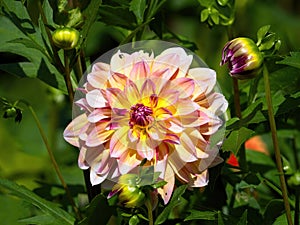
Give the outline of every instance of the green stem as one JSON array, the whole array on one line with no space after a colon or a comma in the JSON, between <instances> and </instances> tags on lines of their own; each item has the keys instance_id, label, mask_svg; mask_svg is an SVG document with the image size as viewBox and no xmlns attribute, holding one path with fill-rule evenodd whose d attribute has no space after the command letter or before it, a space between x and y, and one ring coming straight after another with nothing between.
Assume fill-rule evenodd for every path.
<instances>
[{"instance_id":1,"label":"green stem","mask_svg":"<svg viewBox=\"0 0 300 225\"><path fill-rule=\"evenodd\" d=\"M234 95L234 104L236 116L240 119L242 118L241 112L240 101L239 87L238 83L238 79L234 77L231 79L233 79L233 83Z\"/></svg>"},{"instance_id":2,"label":"green stem","mask_svg":"<svg viewBox=\"0 0 300 225\"><path fill-rule=\"evenodd\" d=\"M71 193L64 179L56 161L52 150L48 141L46 135L38 118L33 108L28 102L24 100L20 100L19 102L21 102L25 104L27 106L33 117L37 126L43 141L46 148L51 161L58 177L63 187L66 192L67 196L78 219L80 219L82 218L78 209L76 206L71 194Z\"/></svg>"},{"instance_id":3,"label":"green stem","mask_svg":"<svg viewBox=\"0 0 300 225\"><path fill-rule=\"evenodd\" d=\"M147 199L145 203L145 204L147 208L148 213L149 225L153 225L154 223L153 218L152 207L150 199Z\"/></svg>"},{"instance_id":4,"label":"green stem","mask_svg":"<svg viewBox=\"0 0 300 225\"><path fill-rule=\"evenodd\" d=\"M271 130L273 144L276 162L278 172L279 172L280 183L282 191L282 195L286 212L287 222L288 220L288 225L293 225L291 214L290 206L288 200L287 186L286 185L284 174L281 158L281 154L280 152L277 134L276 125L274 116L273 111L273 107L272 103L270 87L269 78L269 73L267 68L264 64L263 70L265 89L266 99L267 103L268 111L269 122Z\"/></svg>"},{"instance_id":5,"label":"green stem","mask_svg":"<svg viewBox=\"0 0 300 225\"><path fill-rule=\"evenodd\" d=\"M48 24L46 17L42 8L41 2L39 0L38 2L38 6L41 16L43 22L45 26L45 28L48 38L49 41L53 52L54 62L56 66L60 73L63 73L64 71L64 67L62 63L58 54L57 49L54 44L53 42L51 33L49 29L45 24Z\"/></svg>"},{"instance_id":6,"label":"green stem","mask_svg":"<svg viewBox=\"0 0 300 225\"><path fill-rule=\"evenodd\" d=\"M295 204L295 210L294 219L294 223L295 225L299 224L299 207L300 209L299 205L300 195L300 191L299 187L296 188L295 199L296 197Z\"/></svg>"},{"instance_id":7,"label":"green stem","mask_svg":"<svg viewBox=\"0 0 300 225\"><path fill-rule=\"evenodd\" d=\"M68 50L64 50L64 62L65 66L64 77L66 85L68 91L69 97L71 104L73 104L74 98L74 92L71 80L70 68L69 59L67 51Z\"/></svg>"}]
</instances>

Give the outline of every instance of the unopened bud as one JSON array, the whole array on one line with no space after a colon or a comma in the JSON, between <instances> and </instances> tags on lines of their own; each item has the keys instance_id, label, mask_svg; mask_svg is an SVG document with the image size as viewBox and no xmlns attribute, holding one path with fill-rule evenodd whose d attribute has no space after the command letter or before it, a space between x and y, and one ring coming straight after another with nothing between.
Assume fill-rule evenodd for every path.
<instances>
[{"instance_id":1,"label":"unopened bud","mask_svg":"<svg viewBox=\"0 0 300 225\"><path fill-rule=\"evenodd\" d=\"M240 79L249 79L255 77L261 70L262 65L263 61L263 56L256 45L251 39L247 38L237 38L228 42L224 47L222 53L222 58L221 65L228 63L229 68L231 76Z\"/></svg>"},{"instance_id":2,"label":"unopened bud","mask_svg":"<svg viewBox=\"0 0 300 225\"><path fill-rule=\"evenodd\" d=\"M54 31L54 32L52 35L52 39L55 45L60 48L65 50L69 50L74 48L77 46L79 39L80 34L79 33L76 29L65 27L64 28L60 28Z\"/></svg>"}]
</instances>

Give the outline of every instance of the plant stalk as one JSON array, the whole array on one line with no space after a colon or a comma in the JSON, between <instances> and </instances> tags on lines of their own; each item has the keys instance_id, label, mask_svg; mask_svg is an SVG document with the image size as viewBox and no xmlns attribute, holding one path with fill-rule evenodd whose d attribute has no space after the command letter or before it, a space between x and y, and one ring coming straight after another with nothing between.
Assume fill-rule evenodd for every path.
<instances>
[{"instance_id":1,"label":"plant stalk","mask_svg":"<svg viewBox=\"0 0 300 225\"><path fill-rule=\"evenodd\" d=\"M268 111L269 122L271 130L273 144L276 162L278 172L279 172L280 183L282 191L282 195L286 212L286 214L288 225L293 225L290 206L288 200L288 196L287 187L284 175L283 167L281 159L281 155L279 147L275 120L273 112L273 107L272 103L270 87L269 78L269 73L267 68L265 64L264 63L263 70L264 80L266 99L267 103Z\"/></svg>"},{"instance_id":2,"label":"plant stalk","mask_svg":"<svg viewBox=\"0 0 300 225\"><path fill-rule=\"evenodd\" d=\"M148 215L149 225L153 225L154 223L153 218L152 207L150 199L147 199L145 203L146 207L147 207Z\"/></svg>"},{"instance_id":3,"label":"plant stalk","mask_svg":"<svg viewBox=\"0 0 300 225\"><path fill-rule=\"evenodd\" d=\"M234 104L236 116L240 119L242 118L241 111L240 102L239 87L238 83L238 79L234 77L232 77L233 81L234 97Z\"/></svg>"},{"instance_id":4,"label":"plant stalk","mask_svg":"<svg viewBox=\"0 0 300 225\"><path fill-rule=\"evenodd\" d=\"M74 92L71 80L70 67L68 54L67 50L64 50L64 63L65 65L64 78L68 92L69 97L71 104L73 104L74 98Z\"/></svg>"},{"instance_id":5,"label":"plant stalk","mask_svg":"<svg viewBox=\"0 0 300 225\"><path fill-rule=\"evenodd\" d=\"M24 103L27 106L33 117L37 126L43 141L46 148L51 161L58 177L65 191L75 213L78 219L80 219L82 218L80 213L77 207L76 206L71 194L71 193L63 177L55 158L53 152L47 139L46 135L38 118L33 108L28 102L24 100L20 100L20 102Z\"/></svg>"},{"instance_id":6,"label":"plant stalk","mask_svg":"<svg viewBox=\"0 0 300 225\"><path fill-rule=\"evenodd\" d=\"M294 223L295 225L299 224L299 215L300 205L299 207L300 199L300 191L299 187L296 188L295 199L296 197L295 204L295 210L294 219Z\"/></svg>"}]
</instances>

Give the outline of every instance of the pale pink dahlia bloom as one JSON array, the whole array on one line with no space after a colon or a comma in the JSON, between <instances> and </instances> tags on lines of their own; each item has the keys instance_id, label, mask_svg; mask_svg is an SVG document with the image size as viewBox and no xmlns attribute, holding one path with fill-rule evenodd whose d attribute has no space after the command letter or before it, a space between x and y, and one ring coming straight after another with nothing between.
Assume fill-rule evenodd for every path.
<instances>
[{"instance_id":1,"label":"pale pink dahlia bloom","mask_svg":"<svg viewBox=\"0 0 300 225\"><path fill-rule=\"evenodd\" d=\"M72 120L64 132L64 138L71 144L80 148L79 167L83 169L90 169L90 180L93 185L110 181L117 181L122 174L135 173L142 160L147 159L145 166L153 166L155 171L160 173L160 178L166 180L167 184L157 190L166 204L169 200L174 189L175 177L192 187L201 187L208 184L208 174L207 169L220 161L218 157L218 143L211 145L211 138L223 124L221 117L227 108L228 104L223 95L215 91L216 79L216 72L208 68L190 68L194 56L188 54L181 47L173 47L167 49L157 56L140 51L129 54L119 51L112 56L109 64L99 62L94 64L82 88L82 98L75 102L81 109L81 114Z\"/></svg>"}]
</instances>

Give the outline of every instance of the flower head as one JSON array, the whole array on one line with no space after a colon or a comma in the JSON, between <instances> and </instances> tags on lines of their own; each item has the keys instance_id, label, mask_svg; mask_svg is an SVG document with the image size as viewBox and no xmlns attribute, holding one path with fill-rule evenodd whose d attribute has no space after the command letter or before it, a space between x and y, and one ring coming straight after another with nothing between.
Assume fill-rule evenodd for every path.
<instances>
[{"instance_id":1,"label":"flower head","mask_svg":"<svg viewBox=\"0 0 300 225\"><path fill-rule=\"evenodd\" d=\"M227 63L230 71L231 76L240 79L247 79L252 78L260 72L263 61L263 56L256 45L251 39L247 38L237 38L228 42L224 47L222 53L222 58L221 65Z\"/></svg>"},{"instance_id":2,"label":"flower head","mask_svg":"<svg viewBox=\"0 0 300 225\"><path fill-rule=\"evenodd\" d=\"M64 133L64 138L70 143L80 148L79 163L80 168L84 169L91 168L91 181L93 185L101 183L111 188L111 181L118 182L119 177L128 173L138 173L138 168L142 161L144 167L153 167L155 173L159 173L159 179L164 180L168 183L157 189L166 204L169 200L174 188L175 177L193 187L202 187L208 183L208 177L207 168L221 161L218 157L218 143L210 139L222 125L221 117L226 109L228 104L223 95L215 91L216 77L215 71L207 68L190 68L194 56L188 54L181 47L173 47L165 50L155 57L153 53L149 54L143 51L135 52L131 54L119 51L111 57L109 64L100 62L94 64L84 83L83 88L79 88L80 98L74 103L80 107L80 112L67 127Z\"/></svg>"},{"instance_id":3,"label":"flower head","mask_svg":"<svg viewBox=\"0 0 300 225\"><path fill-rule=\"evenodd\" d=\"M76 47L78 43L80 34L79 33L76 29L67 27L62 27L64 28L59 28L54 31L52 35L52 39L54 44L58 47L63 49L68 50L72 49Z\"/></svg>"}]
</instances>

